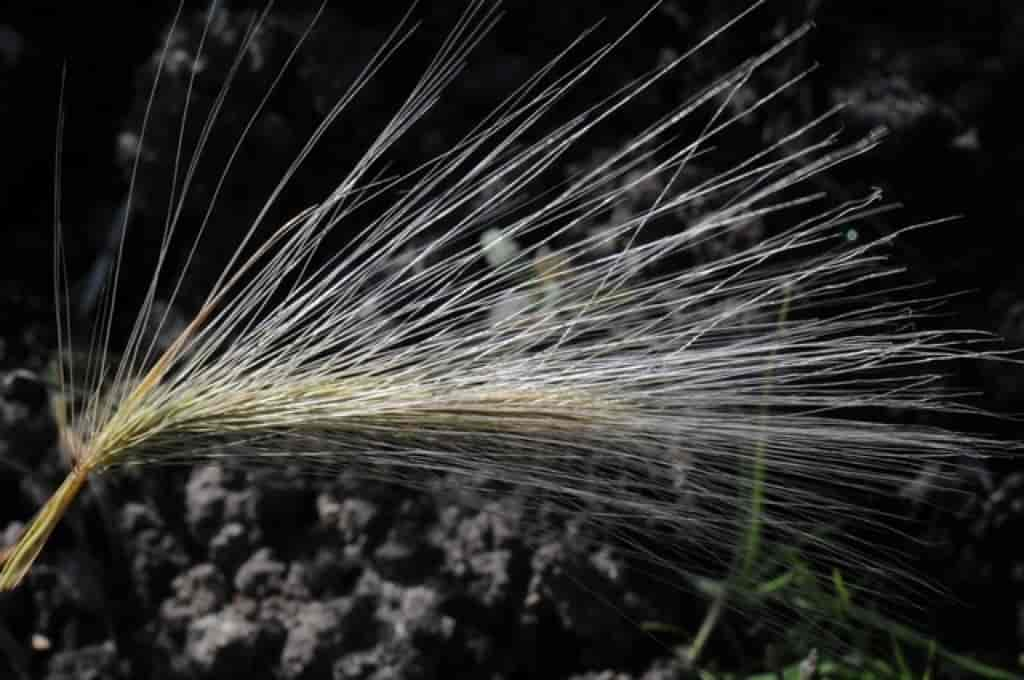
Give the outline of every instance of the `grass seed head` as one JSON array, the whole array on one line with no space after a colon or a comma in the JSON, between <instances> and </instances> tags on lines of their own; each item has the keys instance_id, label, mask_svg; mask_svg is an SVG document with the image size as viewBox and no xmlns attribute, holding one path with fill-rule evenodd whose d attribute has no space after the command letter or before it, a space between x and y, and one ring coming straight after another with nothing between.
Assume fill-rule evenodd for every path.
<instances>
[{"instance_id":1,"label":"grass seed head","mask_svg":"<svg viewBox=\"0 0 1024 680\"><path fill-rule=\"evenodd\" d=\"M117 361L106 350L112 339L128 214L115 242L89 370L61 371L60 384L67 395L88 395L62 422L62 438L74 452L73 470L5 557L0 588L11 589L23 579L61 516L92 474L128 464L196 461L304 463L317 470L357 469L368 476L415 484L431 475L451 475L483 489L496 482L576 516L651 561L683 575L721 547L745 544L744 571L769 555L762 541L814 546L864 570L881 570L864 546L822 532L852 519L885 524L873 500L902 492L927 469L942 474L946 461L994 450L993 443L950 429L908 423L888 413L949 414L968 410L940 389L944 364L983 357L976 334L919 329L906 314L907 295L895 295L900 270L883 255L890 239L851 244L842 237L880 209L878 194L828 207L814 181L834 166L872 150L882 133L843 143L829 129L835 110L707 175L694 172L737 125L784 94L802 75L751 101L740 96L746 82L803 36L804 27L647 121L634 121L632 133L612 152L552 186L547 171L587 144L599 130L730 28L726 25L690 50L570 116L558 113L603 60L630 39L628 33L579 57L580 45L570 46L444 151L399 174L388 174L389 153L444 95L497 17L493 3L472 3L391 118L327 195L278 226L264 225L295 169L270 193L191 319L160 346L146 330L169 328L168 306L158 306L158 282L169 281L173 305L212 223L207 211L182 264L165 257L182 238L180 215L214 121L229 103L233 74L223 83L191 155L179 150L157 265ZM413 30L403 21L330 110L295 161L298 166ZM793 223L713 259L699 257L707 247L788 218ZM180 133L200 123L187 117L196 69L187 80ZM219 14L213 7L192 63L196 66ZM260 15L237 47L239 64L265 16ZM70 341L66 313L60 322L62 346ZM169 65L173 31L157 68ZM340 232L346 245L324 253Z\"/></svg>"}]
</instances>

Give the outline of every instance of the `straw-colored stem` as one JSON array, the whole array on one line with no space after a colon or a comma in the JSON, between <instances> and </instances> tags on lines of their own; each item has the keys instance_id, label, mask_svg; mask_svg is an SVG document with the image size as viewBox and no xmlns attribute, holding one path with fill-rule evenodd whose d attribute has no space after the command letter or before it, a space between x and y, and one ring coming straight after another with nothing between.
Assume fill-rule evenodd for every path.
<instances>
[{"instance_id":1,"label":"straw-colored stem","mask_svg":"<svg viewBox=\"0 0 1024 680\"><path fill-rule=\"evenodd\" d=\"M17 587L36 559L57 524L88 478L89 468L82 465L76 465L71 471L60 486L34 518L17 542L2 555L3 567L0 577L0 591L10 590Z\"/></svg>"}]
</instances>

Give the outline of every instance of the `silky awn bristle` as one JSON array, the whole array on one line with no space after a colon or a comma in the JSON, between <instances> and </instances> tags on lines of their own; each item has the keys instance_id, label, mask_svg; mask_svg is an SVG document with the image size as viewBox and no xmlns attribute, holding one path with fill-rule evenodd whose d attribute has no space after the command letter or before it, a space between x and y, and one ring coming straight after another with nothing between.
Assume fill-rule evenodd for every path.
<instances>
[{"instance_id":1,"label":"silky awn bristle","mask_svg":"<svg viewBox=\"0 0 1024 680\"><path fill-rule=\"evenodd\" d=\"M900 268L885 259L885 242L847 243L842 235L878 207L878 195L831 206L812 180L880 143L881 133L840 144L832 110L705 179L691 173L739 123L789 91L803 72L753 102L736 96L758 69L778 58L808 30L801 28L635 131L620 147L531 202L521 198L608 119L676 71L729 27L723 27L691 50L569 118L555 112L630 33L574 62L569 48L448 149L402 176L382 174L395 143L429 112L497 18L492 3L473 2L411 92L356 164L340 174L333 192L269 233L262 223L305 156L356 96L370 96L371 78L413 30L403 22L334 107L271 196L194 318L164 347L145 328L166 326L155 281L172 274L174 303L187 268L162 257L119 361L101 350L111 342L119 269L111 268L92 371L60 377L66 393L90 395L68 415L64 436L78 452L72 475L8 554L0 580L5 590L19 584L59 518L91 473L130 464L196 461L304 463L316 471L348 470L413 485L441 473L484 491L494 483L583 519L599 534L621 537L623 546L680 573L692 568L687 559L740 542L748 515L752 474L762 475L758 508L765 535L788 545L822 542L819 529L873 516L870 499L897 494L942 460L991 450L992 444L954 431L876 415L946 413L965 409L941 393L943 364L977 356L973 334L924 330L908 323L905 300L891 295ZM793 225L714 260L695 257L710 242L786 218ZM164 228L161 253L169 253L204 137L192 155L178 159L182 172ZM874 570L873 559L840 537L823 546L850 564ZM322 249L334 233L357 234L328 258ZM644 205L617 212L642 188L651 196ZM678 134L697 123L697 136ZM223 96L210 115L231 103Z\"/></svg>"}]
</instances>

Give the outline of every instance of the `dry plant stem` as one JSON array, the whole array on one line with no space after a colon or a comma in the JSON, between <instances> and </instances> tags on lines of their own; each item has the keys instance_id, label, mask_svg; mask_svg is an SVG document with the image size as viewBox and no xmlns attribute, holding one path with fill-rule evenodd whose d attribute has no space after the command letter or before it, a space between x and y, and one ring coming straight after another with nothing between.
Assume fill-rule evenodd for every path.
<instances>
[{"instance_id":1,"label":"dry plant stem","mask_svg":"<svg viewBox=\"0 0 1024 680\"><path fill-rule=\"evenodd\" d=\"M9 548L3 556L4 564L3 577L0 581L0 589L10 589L17 585L24 577L42 549L59 521L88 479L90 469L85 465L76 465L51 497L40 510L15 545Z\"/></svg>"}]
</instances>

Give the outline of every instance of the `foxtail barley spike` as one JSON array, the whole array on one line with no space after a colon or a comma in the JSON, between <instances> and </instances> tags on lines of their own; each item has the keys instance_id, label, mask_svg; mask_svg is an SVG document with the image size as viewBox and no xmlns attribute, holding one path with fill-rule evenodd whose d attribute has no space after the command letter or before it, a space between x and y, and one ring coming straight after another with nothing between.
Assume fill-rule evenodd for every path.
<instances>
[{"instance_id":1,"label":"foxtail barley spike","mask_svg":"<svg viewBox=\"0 0 1024 680\"><path fill-rule=\"evenodd\" d=\"M939 389L943 363L987 355L972 344L979 335L916 329L892 293L899 271L881 252L896 235L870 243L845 243L842 234L882 207L876 194L828 208L811 179L877 146L881 132L844 145L823 130L837 109L702 180L689 172L738 122L783 95L805 72L751 103L736 96L753 74L803 37L805 26L636 130L616 151L530 202L520 198L604 123L730 28L725 25L694 48L570 117L553 121L557 108L632 31L572 64L573 44L445 151L404 175L385 176L389 150L433 107L497 18L494 4L473 1L400 107L331 193L261 239L263 223L303 159L413 30L403 20L332 109L272 193L189 324L162 350L144 329L169 325L155 298L209 129L228 99L235 67L222 87L193 156L176 167L156 271L117 366L108 366L121 254L128 229L123 229L95 335L99 345L86 375L60 374L68 405L80 391L89 398L65 414L61 435L76 461L67 478L5 557L0 590L20 584L55 526L91 475L123 465L196 461L304 463L314 470L353 469L372 477L415 485L431 474L453 475L478 488L500 483L587 519L592 528L619 537L649 560L682 572L705 547L741 542L745 482L756 467L758 525L776 541L815 542L817 528L872 513L856 499L896 493L936 461L991 451L992 443L956 431L868 418L867 413L897 409L920 414L966 411ZM794 225L714 260L700 261L701 248L766 220L793 219ZM175 303L211 215L209 209L169 295ZM655 187L647 203L624 216L614 209L645 187ZM329 236L344 230L357 235L332 256L323 255ZM871 568L856 547L835 544L846 560ZM761 533L748 536L747 563L762 545ZM226 175L264 98L222 172ZM69 339L67 312L58 324L63 344ZM58 298L67 298L58 267ZM636 531L657 541L633 541Z\"/></svg>"}]
</instances>

